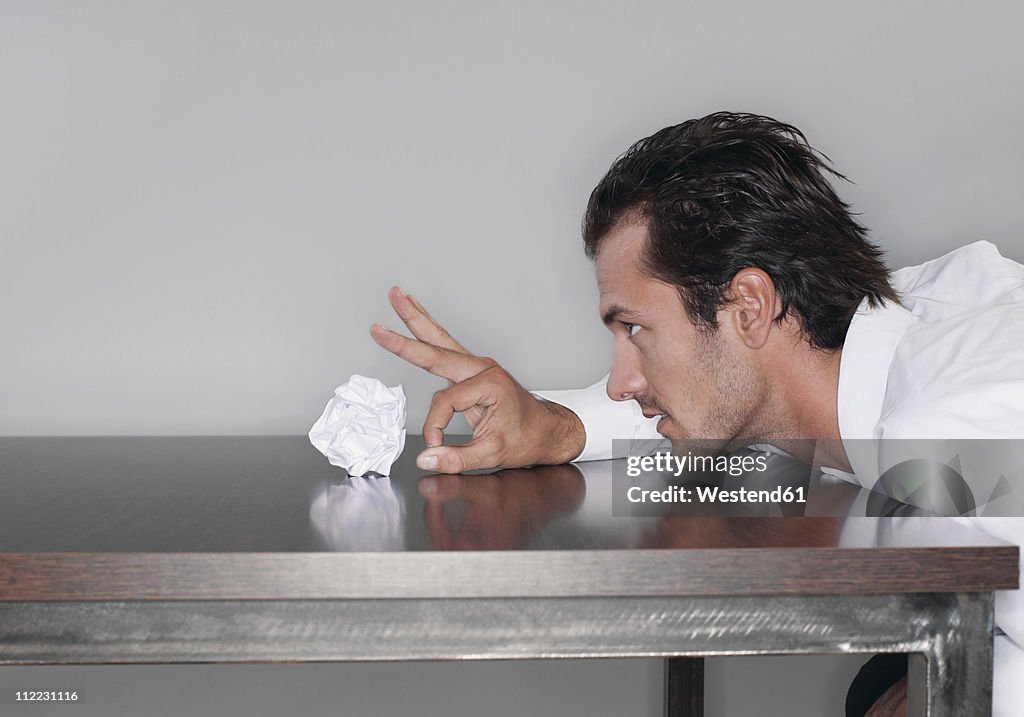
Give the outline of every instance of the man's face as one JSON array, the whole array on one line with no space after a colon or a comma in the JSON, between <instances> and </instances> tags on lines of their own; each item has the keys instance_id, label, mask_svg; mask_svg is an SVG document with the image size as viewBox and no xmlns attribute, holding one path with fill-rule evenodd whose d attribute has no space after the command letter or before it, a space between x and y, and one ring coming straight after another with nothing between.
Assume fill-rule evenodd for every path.
<instances>
[{"instance_id":1,"label":"man's face","mask_svg":"<svg viewBox=\"0 0 1024 717\"><path fill-rule=\"evenodd\" d=\"M720 312L718 330L699 330L690 322L676 287L645 275L641 270L641 249L646 237L646 225L639 223L620 223L601 240L596 261L601 316L615 337L615 351L607 391L612 400L636 400L647 416L663 415L657 426L658 433L674 441L699 440L717 448L729 447L736 439L754 434L757 409L764 396L764 381L760 381L749 351L731 331L726 308Z\"/></svg>"}]
</instances>

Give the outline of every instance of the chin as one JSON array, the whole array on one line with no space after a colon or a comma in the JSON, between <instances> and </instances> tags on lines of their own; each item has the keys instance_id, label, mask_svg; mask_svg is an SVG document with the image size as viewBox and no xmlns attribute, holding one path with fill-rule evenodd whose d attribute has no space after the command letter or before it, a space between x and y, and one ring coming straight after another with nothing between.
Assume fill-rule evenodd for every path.
<instances>
[{"instance_id":1,"label":"chin","mask_svg":"<svg viewBox=\"0 0 1024 717\"><path fill-rule=\"evenodd\" d=\"M665 438L673 441L685 439L685 431L681 430L681 427L677 425L669 415L663 415L656 425L656 431Z\"/></svg>"}]
</instances>

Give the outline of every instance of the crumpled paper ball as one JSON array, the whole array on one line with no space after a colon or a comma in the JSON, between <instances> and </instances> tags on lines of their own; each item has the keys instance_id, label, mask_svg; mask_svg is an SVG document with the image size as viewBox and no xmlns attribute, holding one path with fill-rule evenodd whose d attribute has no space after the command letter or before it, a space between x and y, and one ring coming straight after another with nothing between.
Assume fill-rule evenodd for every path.
<instances>
[{"instance_id":1,"label":"crumpled paper ball","mask_svg":"<svg viewBox=\"0 0 1024 717\"><path fill-rule=\"evenodd\" d=\"M312 444L327 457L331 464L343 468L351 475L360 476L370 472L387 475L393 463L401 453L405 443L406 400L402 386L387 387L380 380L352 374L349 381L337 387L334 396L327 404L323 413L310 430L309 437Z\"/></svg>"}]
</instances>

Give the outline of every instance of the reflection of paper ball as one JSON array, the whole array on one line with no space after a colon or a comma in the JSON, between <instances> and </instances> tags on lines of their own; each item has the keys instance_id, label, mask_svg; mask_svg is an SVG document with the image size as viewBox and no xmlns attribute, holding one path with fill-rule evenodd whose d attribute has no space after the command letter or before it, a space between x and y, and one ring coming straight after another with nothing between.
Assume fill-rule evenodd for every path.
<instances>
[{"instance_id":1,"label":"reflection of paper ball","mask_svg":"<svg viewBox=\"0 0 1024 717\"><path fill-rule=\"evenodd\" d=\"M324 485L315 497L310 508L310 520L329 548L336 551L367 552L405 550L405 505L399 493L395 491L388 476L350 477L341 482Z\"/></svg>"},{"instance_id":2,"label":"reflection of paper ball","mask_svg":"<svg viewBox=\"0 0 1024 717\"><path fill-rule=\"evenodd\" d=\"M371 471L384 475L388 474L393 463L402 452L405 440L406 401L402 386L388 387L378 380L354 374L349 381L336 388L334 397L329 401L323 413L310 430L309 437L313 445L325 455L331 464L343 468L351 475L362 475Z\"/></svg>"}]
</instances>

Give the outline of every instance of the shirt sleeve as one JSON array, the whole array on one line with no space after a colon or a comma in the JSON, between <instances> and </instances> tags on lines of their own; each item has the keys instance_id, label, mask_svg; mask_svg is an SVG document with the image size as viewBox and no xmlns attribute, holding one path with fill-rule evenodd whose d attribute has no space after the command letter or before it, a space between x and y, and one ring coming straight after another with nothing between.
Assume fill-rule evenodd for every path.
<instances>
[{"instance_id":1,"label":"shirt sleeve","mask_svg":"<svg viewBox=\"0 0 1024 717\"><path fill-rule=\"evenodd\" d=\"M582 422L586 434L584 450L573 461L603 460L620 457L613 450L613 439L623 439L618 452L623 453L627 447L625 441L662 439L655 429L657 421L645 417L636 401L614 401L606 394L607 375L598 382L586 388L571 390L549 390L532 392L537 398L559 404L573 411Z\"/></svg>"}]
</instances>

